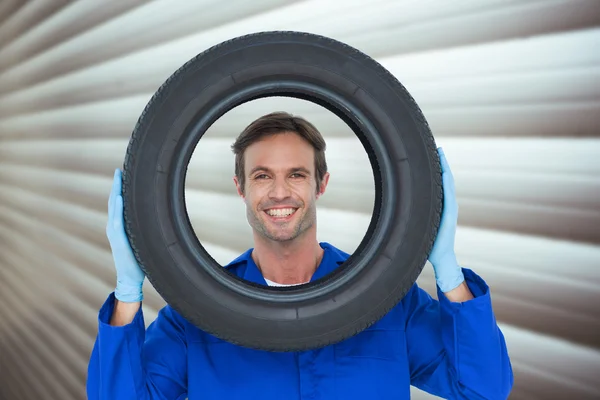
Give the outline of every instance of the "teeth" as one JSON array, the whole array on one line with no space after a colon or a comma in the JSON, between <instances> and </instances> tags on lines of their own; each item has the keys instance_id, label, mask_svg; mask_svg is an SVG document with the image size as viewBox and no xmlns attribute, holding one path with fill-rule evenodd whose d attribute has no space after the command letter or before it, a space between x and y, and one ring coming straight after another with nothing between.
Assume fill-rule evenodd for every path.
<instances>
[{"instance_id":1,"label":"teeth","mask_svg":"<svg viewBox=\"0 0 600 400\"><path fill-rule=\"evenodd\" d=\"M295 210L291 208L286 208L288 209L273 209L267 210L267 213L271 216L277 216L282 217L280 216L286 217L294 213Z\"/></svg>"}]
</instances>

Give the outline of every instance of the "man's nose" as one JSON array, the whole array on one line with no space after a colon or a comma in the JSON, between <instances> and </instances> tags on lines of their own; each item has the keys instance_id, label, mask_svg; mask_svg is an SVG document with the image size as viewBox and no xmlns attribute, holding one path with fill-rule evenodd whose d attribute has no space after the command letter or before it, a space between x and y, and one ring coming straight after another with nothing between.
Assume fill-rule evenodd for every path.
<instances>
[{"instance_id":1,"label":"man's nose","mask_svg":"<svg viewBox=\"0 0 600 400\"><path fill-rule=\"evenodd\" d=\"M292 194L288 183L286 179L281 177L274 178L270 189L269 196L275 199L283 199L288 197Z\"/></svg>"}]
</instances>

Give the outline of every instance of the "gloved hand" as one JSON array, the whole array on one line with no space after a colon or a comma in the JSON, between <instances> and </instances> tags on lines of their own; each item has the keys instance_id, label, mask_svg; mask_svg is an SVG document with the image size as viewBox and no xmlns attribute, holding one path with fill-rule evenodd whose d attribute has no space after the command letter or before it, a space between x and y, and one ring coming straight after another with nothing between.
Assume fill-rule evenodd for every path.
<instances>
[{"instance_id":1,"label":"gloved hand","mask_svg":"<svg viewBox=\"0 0 600 400\"><path fill-rule=\"evenodd\" d=\"M142 286L144 281L145 276L138 264L134 255L124 228L122 188L122 174L119 168L115 171L112 189L109 197L108 206L108 220L106 228L106 233L109 241L116 270L117 281L115 292L115 296L119 301L126 302L138 302L143 300Z\"/></svg>"},{"instance_id":2,"label":"gloved hand","mask_svg":"<svg viewBox=\"0 0 600 400\"><path fill-rule=\"evenodd\" d=\"M443 200L443 208L439 230L432 250L429 256L429 260L433 266L436 280L438 286L442 292L446 293L459 286L464 280L464 276L462 270L457 261L454 248L455 240L455 234L457 226L458 210L455 193L454 179L442 148L438 148L442 170L442 179L444 199Z\"/></svg>"}]
</instances>

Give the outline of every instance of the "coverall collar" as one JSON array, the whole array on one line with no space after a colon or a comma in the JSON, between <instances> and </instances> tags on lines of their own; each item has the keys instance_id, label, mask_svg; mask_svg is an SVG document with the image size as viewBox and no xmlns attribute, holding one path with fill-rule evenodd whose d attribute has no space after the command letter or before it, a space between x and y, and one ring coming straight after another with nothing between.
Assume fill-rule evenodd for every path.
<instances>
[{"instance_id":1,"label":"coverall collar","mask_svg":"<svg viewBox=\"0 0 600 400\"><path fill-rule=\"evenodd\" d=\"M332 272L345 261L344 257L344 253L338 250L326 242L321 242L320 245L324 250L324 255L319 265L311 278L310 282L316 281ZM228 266L229 269L243 263L245 264L245 268L238 270L241 274L241 278L251 282L263 285L268 285L251 256L253 249L253 247L245 252Z\"/></svg>"}]
</instances>

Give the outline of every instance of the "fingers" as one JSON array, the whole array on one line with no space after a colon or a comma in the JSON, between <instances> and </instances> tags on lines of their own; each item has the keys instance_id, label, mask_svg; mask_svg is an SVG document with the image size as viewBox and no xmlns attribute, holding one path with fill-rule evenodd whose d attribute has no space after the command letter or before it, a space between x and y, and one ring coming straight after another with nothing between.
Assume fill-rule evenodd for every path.
<instances>
[{"instance_id":1,"label":"fingers","mask_svg":"<svg viewBox=\"0 0 600 400\"><path fill-rule=\"evenodd\" d=\"M442 148L441 147L437 148L440 159L440 161L442 169L442 173L451 172L450 169L449 165L445 156L445 154Z\"/></svg>"},{"instance_id":2,"label":"fingers","mask_svg":"<svg viewBox=\"0 0 600 400\"><path fill-rule=\"evenodd\" d=\"M440 158L440 162L442 170L443 178L443 182L445 186L447 182L453 191L454 189L454 185L453 176L449 165L444 152L442 148L440 146L437 150Z\"/></svg>"},{"instance_id":3,"label":"fingers","mask_svg":"<svg viewBox=\"0 0 600 400\"><path fill-rule=\"evenodd\" d=\"M438 153L440 157L440 161L442 170L442 182L444 194L444 208L452 211L455 207L456 201L455 186L454 179L448 163L444 152L442 148L438 148Z\"/></svg>"},{"instance_id":4,"label":"fingers","mask_svg":"<svg viewBox=\"0 0 600 400\"><path fill-rule=\"evenodd\" d=\"M115 203L117 196L121 196L122 184L122 174L120 169L116 169L114 174L112 187L110 195L108 201L108 217L109 221L112 221L115 215Z\"/></svg>"},{"instance_id":5,"label":"fingers","mask_svg":"<svg viewBox=\"0 0 600 400\"><path fill-rule=\"evenodd\" d=\"M115 171L113 180L112 193L121 195L122 190L122 175L121 170L117 168Z\"/></svg>"},{"instance_id":6,"label":"fingers","mask_svg":"<svg viewBox=\"0 0 600 400\"><path fill-rule=\"evenodd\" d=\"M444 203L448 206L456 202L455 186L453 178L450 173L444 173L442 177L442 181L444 196Z\"/></svg>"},{"instance_id":7,"label":"fingers","mask_svg":"<svg viewBox=\"0 0 600 400\"><path fill-rule=\"evenodd\" d=\"M121 231L123 228L123 198L119 193L116 197L115 202L114 213L113 220L112 218L114 228L118 231Z\"/></svg>"}]
</instances>

